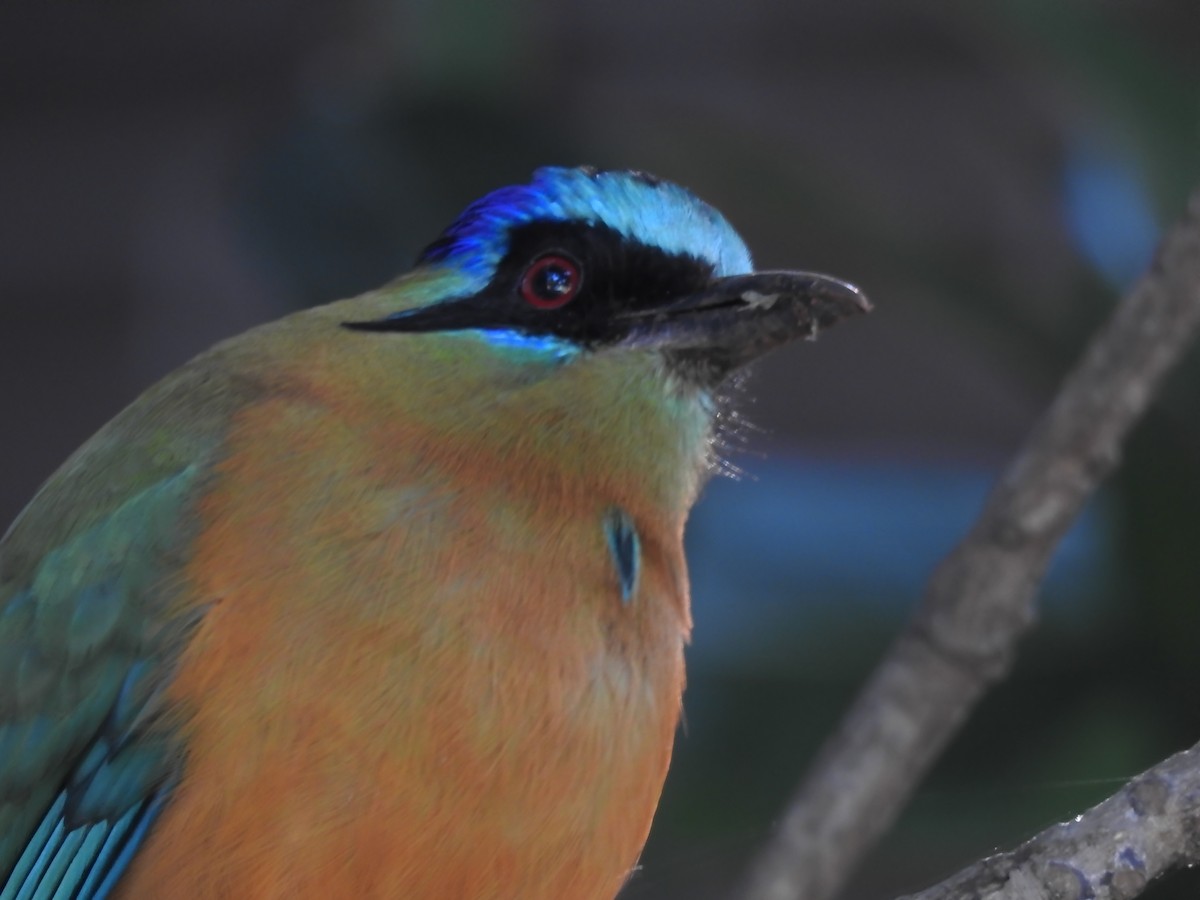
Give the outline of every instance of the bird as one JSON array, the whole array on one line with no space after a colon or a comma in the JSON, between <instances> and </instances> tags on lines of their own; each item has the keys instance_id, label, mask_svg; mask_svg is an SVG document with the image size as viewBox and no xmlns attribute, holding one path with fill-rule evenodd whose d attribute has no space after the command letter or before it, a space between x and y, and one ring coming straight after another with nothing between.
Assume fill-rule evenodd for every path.
<instances>
[{"instance_id":1,"label":"bird","mask_svg":"<svg viewBox=\"0 0 1200 900\"><path fill-rule=\"evenodd\" d=\"M689 511L718 461L724 385L752 359L871 308L858 287L826 274L754 270L745 243L720 212L677 184L634 170L548 166L469 205L400 278L366 294L295 313L217 344L155 384L78 449L45 483L0 540L0 900L128 898L613 898L636 866L659 799L680 714L691 619L683 533Z\"/></svg>"}]
</instances>

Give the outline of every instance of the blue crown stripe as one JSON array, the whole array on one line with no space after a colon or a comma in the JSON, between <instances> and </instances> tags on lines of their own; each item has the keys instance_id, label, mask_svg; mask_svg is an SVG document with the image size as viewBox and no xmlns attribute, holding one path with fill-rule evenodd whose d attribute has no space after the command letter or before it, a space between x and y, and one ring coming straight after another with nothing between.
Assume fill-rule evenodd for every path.
<instances>
[{"instance_id":1,"label":"blue crown stripe","mask_svg":"<svg viewBox=\"0 0 1200 900\"><path fill-rule=\"evenodd\" d=\"M472 289L481 289L505 254L511 228L533 221L578 221L607 226L627 238L675 254L691 255L710 263L717 277L752 272L751 258L743 241L719 212L682 187L639 172L577 168L546 167L536 171L530 184L502 188L471 204L421 256L421 263L444 263L472 276Z\"/></svg>"}]
</instances>

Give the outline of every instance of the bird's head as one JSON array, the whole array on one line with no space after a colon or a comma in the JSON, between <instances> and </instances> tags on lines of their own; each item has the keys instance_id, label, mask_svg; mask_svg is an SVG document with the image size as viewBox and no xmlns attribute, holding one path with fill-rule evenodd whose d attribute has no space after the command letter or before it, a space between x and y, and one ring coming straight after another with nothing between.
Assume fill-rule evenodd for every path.
<instances>
[{"instance_id":1,"label":"bird's head","mask_svg":"<svg viewBox=\"0 0 1200 900\"><path fill-rule=\"evenodd\" d=\"M354 329L403 333L474 332L474 338L501 348L521 346L559 358L647 350L658 354L669 371L698 387L712 389L737 368L776 346L870 308L860 290L842 280L809 272L754 272L746 244L718 211L681 187L641 172L584 168L542 168L529 184L499 189L471 205L418 257L417 268L446 268L459 277L452 294L372 321L346 323Z\"/></svg>"},{"instance_id":2,"label":"bird's head","mask_svg":"<svg viewBox=\"0 0 1200 900\"><path fill-rule=\"evenodd\" d=\"M346 307L344 326L362 341L385 342L401 358L409 391L421 380L432 386L423 408L406 413L442 419L448 432L486 423L537 456L570 457L593 465L619 471L636 465L640 470L699 469L710 458L716 390L731 373L770 349L870 309L859 289L836 278L807 272L754 271L745 243L718 211L677 185L638 172L584 168L542 168L528 184L499 189L469 206L419 257L414 271L371 297L369 304Z\"/></svg>"}]
</instances>

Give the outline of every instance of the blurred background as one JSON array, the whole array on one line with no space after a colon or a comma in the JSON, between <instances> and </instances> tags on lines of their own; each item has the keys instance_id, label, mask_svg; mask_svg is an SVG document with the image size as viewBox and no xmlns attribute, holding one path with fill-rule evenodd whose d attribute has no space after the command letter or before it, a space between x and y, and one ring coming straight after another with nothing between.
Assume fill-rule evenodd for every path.
<instances>
[{"instance_id":1,"label":"blurred background","mask_svg":"<svg viewBox=\"0 0 1200 900\"><path fill-rule=\"evenodd\" d=\"M690 525L696 622L685 721L650 846L623 899L726 898L806 764L911 608L931 567L954 543L1085 341L1140 270L1200 176L1200 9L1193 0L1019 0L989 5L919 0L771 1L384 0L157 3L140 0L5 5L0 14L0 273L0 525L9 521L69 452L149 383L214 341L289 310L357 293L397 275L470 199L550 163L642 168L688 185L726 213L766 267L811 267L861 283L877 312L761 363L743 401L748 425L729 437L728 460L742 475L712 482ZM1129 446L1124 464L1063 547L1011 679L987 698L845 897L878 900L928 885L989 850L1008 846L1112 793L1127 777L1200 739L1200 360L1195 352ZM1158 900L1197 896L1200 877L1183 872L1146 894Z\"/></svg>"}]
</instances>

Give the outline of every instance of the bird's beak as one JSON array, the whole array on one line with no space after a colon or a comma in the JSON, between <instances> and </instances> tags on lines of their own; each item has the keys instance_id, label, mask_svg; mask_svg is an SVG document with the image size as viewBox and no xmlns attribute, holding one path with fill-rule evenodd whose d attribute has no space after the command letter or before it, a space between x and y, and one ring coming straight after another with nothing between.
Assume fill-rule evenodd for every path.
<instances>
[{"instance_id":1,"label":"bird's beak","mask_svg":"<svg viewBox=\"0 0 1200 900\"><path fill-rule=\"evenodd\" d=\"M657 308L634 310L617 316L629 330L622 346L659 349L678 358L693 357L718 374L727 373L781 345L801 337L809 339L844 318L870 312L871 304L858 287L831 276L808 272L764 271L712 280L706 289Z\"/></svg>"}]
</instances>

